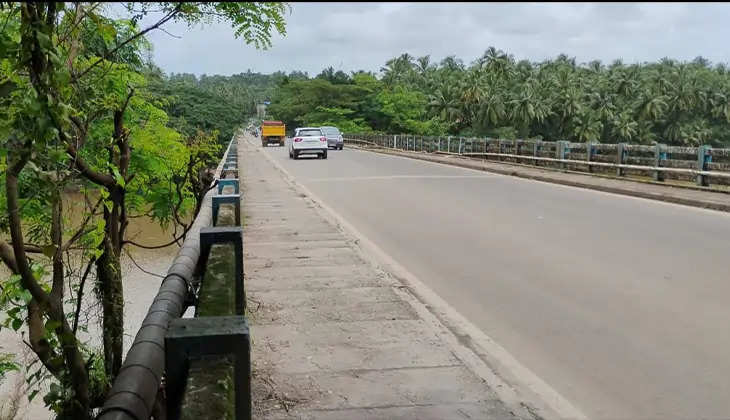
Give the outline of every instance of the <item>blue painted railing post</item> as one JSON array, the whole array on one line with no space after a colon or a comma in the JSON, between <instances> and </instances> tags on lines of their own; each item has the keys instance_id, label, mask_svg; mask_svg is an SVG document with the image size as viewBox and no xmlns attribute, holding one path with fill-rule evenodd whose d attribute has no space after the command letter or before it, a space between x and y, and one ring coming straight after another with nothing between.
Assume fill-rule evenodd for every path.
<instances>
[{"instance_id":1,"label":"blue painted railing post","mask_svg":"<svg viewBox=\"0 0 730 420\"><path fill-rule=\"evenodd\" d=\"M589 162L587 166L587 171L589 172L593 172L593 168L590 164L590 163L593 159L594 151L594 146L592 143L588 143L587 145L586 143L586 161Z\"/></svg>"},{"instance_id":2,"label":"blue painted railing post","mask_svg":"<svg viewBox=\"0 0 730 420\"><path fill-rule=\"evenodd\" d=\"M655 146L655 157L654 166L658 168L663 166L663 163L667 158L666 148L665 145L657 143ZM654 181L664 181L665 177L664 176L664 172L659 170L655 170L653 175Z\"/></svg>"},{"instance_id":3,"label":"blue painted railing post","mask_svg":"<svg viewBox=\"0 0 730 420\"><path fill-rule=\"evenodd\" d=\"M710 163L712 158L711 153L711 147L706 145L698 146L698 152L697 171L706 171L708 168L708 163ZM707 186L709 185L707 176L702 174L697 174L696 182L698 186Z\"/></svg>"},{"instance_id":4,"label":"blue painted railing post","mask_svg":"<svg viewBox=\"0 0 730 420\"><path fill-rule=\"evenodd\" d=\"M234 204L235 208L235 223L237 226L241 226L240 211L240 194L231 194L227 195L214 195L212 198L212 225L216 227L218 215L221 204Z\"/></svg>"},{"instance_id":5,"label":"blue painted railing post","mask_svg":"<svg viewBox=\"0 0 730 420\"><path fill-rule=\"evenodd\" d=\"M239 180L236 178L227 178L225 179L219 179L218 182L217 188L217 192L219 195L222 194L222 191L225 186L233 186L234 188L234 194L239 194Z\"/></svg>"}]
</instances>

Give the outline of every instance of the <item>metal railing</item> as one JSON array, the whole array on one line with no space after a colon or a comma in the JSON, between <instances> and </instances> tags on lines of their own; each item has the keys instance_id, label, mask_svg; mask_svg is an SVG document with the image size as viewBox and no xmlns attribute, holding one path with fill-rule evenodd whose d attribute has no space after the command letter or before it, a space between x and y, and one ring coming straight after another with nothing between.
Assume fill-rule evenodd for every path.
<instances>
[{"instance_id":1,"label":"metal railing","mask_svg":"<svg viewBox=\"0 0 730 420\"><path fill-rule=\"evenodd\" d=\"M649 175L656 181L663 181L668 178L694 181L697 185L706 186L713 184L730 185L730 149L714 148L705 145L696 147L669 146L662 144L651 145L582 143L574 143L566 141L510 140L448 136L385 135L380 134L348 134L344 140L349 142L388 149L421 152L508 161L536 166L552 165L561 168L591 173L599 171L614 172L616 176L635 175Z\"/></svg>"},{"instance_id":2,"label":"metal railing","mask_svg":"<svg viewBox=\"0 0 730 420\"><path fill-rule=\"evenodd\" d=\"M251 419L250 369L248 325L244 316L245 297L243 290L242 229L240 225L240 202L236 143L233 138L215 172L215 178L203 199L203 203L183 244L172 263L136 335L97 419L102 420L149 420L153 412L163 407L167 420L174 420L178 418L190 358L203 356L229 354L236 359L235 410L237 419ZM192 318L180 318L189 306L198 304L196 294L206 270L205 265L211 246L218 243L233 243L236 250L236 300L237 310L235 316ZM235 205L237 227L215 227L219 204L231 203ZM166 383L166 401L161 397L160 386L164 376ZM222 194L225 186L233 187L236 194Z\"/></svg>"}]
</instances>

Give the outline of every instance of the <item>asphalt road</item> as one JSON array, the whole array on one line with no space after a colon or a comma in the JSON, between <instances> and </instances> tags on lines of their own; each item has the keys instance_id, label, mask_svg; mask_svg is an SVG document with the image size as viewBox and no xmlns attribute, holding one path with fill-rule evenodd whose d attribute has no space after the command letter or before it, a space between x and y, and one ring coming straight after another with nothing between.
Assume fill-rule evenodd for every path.
<instances>
[{"instance_id":1,"label":"asphalt road","mask_svg":"<svg viewBox=\"0 0 730 420\"><path fill-rule=\"evenodd\" d=\"M730 418L730 216L723 213L585 190L354 150L330 151L328 159L289 159L285 148L270 147L266 151L312 192L449 303L589 417L603 419L663 419Z\"/></svg>"}]
</instances>

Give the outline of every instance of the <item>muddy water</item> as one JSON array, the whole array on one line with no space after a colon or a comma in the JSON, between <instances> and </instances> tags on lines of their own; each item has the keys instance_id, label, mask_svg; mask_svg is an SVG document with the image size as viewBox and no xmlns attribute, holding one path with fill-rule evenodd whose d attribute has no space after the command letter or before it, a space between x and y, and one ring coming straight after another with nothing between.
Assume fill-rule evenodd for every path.
<instances>
[{"instance_id":1,"label":"muddy water","mask_svg":"<svg viewBox=\"0 0 730 420\"><path fill-rule=\"evenodd\" d=\"M125 353L129 347L160 285L161 278L143 271L164 276L178 250L177 245L155 250L147 250L128 245L124 248L129 252L131 258L123 251L122 260L122 269L124 278L125 314ZM26 396L16 398L18 390L24 387L22 375L8 375L0 384L0 419L9 418L3 415L9 411L9 405L12 400L19 399L20 404L18 420L34 420L53 418L52 414L45 408L40 394L29 405ZM155 222L148 218L136 218L130 220L127 238L145 245L159 245L171 241L173 233L172 229L165 231ZM19 334L11 330L3 329L0 333L0 352L16 354L16 359L25 366L33 360L33 353L28 350ZM90 287L87 286L85 312L88 312L89 334L81 336L93 346L100 349L99 330L96 315L99 309ZM79 222L79 217L82 213L78 208L84 204L81 194L68 194L65 206L73 224ZM0 270L0 281L7 279L8 273L4 266Z\"/></svg>"}]
</instances>

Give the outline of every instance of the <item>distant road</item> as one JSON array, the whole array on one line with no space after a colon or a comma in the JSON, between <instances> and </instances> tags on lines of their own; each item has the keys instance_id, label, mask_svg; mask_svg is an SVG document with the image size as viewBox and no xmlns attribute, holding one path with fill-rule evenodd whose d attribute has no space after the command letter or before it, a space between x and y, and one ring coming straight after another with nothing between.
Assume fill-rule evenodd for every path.
<instances>
[{"instance_id":1,"label":"distant road","mask_svg":"<svg viewBox=\"0 0 730 420\"><path fill-rule=\"evenodd\" d=\"M665 419L730 418L730 215L722 213L555 185L361 151L330 151L328 160L309 159L289 160L285 147L265 150L299 181L471 321L587 415L599 419Z\"/></svg>"}]
</instances>

